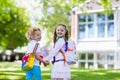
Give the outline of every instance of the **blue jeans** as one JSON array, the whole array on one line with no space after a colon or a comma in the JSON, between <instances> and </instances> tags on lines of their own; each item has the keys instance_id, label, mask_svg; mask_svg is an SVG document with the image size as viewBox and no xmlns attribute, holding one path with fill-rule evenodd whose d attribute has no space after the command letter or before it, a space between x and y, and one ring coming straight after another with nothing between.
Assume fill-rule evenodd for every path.
<instances>
[{"instance_id":1,"label":"blue jeans","mask_svg":"<svg viewBox=\"0 0 120 80\"><path fill-rule=\"evenodd\" d=\"M35 79L36 80L42 80L41 71L40 66L36 66L34 65L32 69L27 71L26 72L26 80L32 80L33 76Z\"/></svg>"}]
</instances>

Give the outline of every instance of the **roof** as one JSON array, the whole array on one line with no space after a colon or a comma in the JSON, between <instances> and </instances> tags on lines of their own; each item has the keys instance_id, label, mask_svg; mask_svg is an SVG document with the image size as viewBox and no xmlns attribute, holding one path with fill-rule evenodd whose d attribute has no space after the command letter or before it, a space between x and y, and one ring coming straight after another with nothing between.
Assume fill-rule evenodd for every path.
<instances>
[{"instance_id":1,"label":"roof","mask_svg":"<svg viewBox=\"0 0 120 80\"><path fill-rule=\"evenodd\" d=\"M92 11L95 10L93 11L98 10L103 10L104 8L104 7L100 5L100 0L87 0L87 1L79 6L72 9L72 11L78 12L87 11ZM111 4L112 8L120 8L120 0L111 0Z\"/></svg>"}]
</instances>

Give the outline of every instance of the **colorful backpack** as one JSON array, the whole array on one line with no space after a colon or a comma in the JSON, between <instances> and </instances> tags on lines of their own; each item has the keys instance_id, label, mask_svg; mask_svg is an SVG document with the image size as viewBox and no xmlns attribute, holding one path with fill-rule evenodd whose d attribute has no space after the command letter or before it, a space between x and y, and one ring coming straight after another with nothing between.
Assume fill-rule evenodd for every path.
<instances>
[{"instance_id":1,"label":"colorful backpack","mask_svg":"<svg viewBox=\"0 0 120 80\"><path fill-rule=\"evenodd\" d=\"M32 53L26 54L26 55L22 57L22 66L21 64L22 71L26 71L32 69L32 68L34 64L34 59L35 61L34 55L36 52L37 46L38 48L39 43L36 43L36 44Z\"/></svg>"},{"instance_id":2,"label":"colorful backpack","mask_svg":"<svg viewBox=\"0 0 120 80\"><path fill-rule=\"evenodd\" d=\"M61 52L64 59L64 63L67 62L69 64L76 64L78 60L77 51L76 50L76 46L75 42L71 39L68 39L66 46L67 46L67 51L65 52L61 50L59 51Z\"/></svg>"}]
</instances>

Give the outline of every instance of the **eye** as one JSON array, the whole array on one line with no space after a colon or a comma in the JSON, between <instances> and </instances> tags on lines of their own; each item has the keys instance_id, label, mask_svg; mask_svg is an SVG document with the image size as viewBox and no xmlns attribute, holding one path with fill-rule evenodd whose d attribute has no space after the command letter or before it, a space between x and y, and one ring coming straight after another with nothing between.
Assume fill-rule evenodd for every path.
<instances>
[{"instance_id":1,"label":"eye","mask_svg":"<svg viewBox=\"0 0 120 80\"><path fill-rule=\"evenodd\" d=\"M40 34L37 34L37 36L40 36Z\"/></svg>"},{"instance_id":2,"label":"eye","mask_svg":"<svg viewBox=\"0 0 120 80\"><path fill-rule=\"evenodd\" d=\"M60 31L58 28L57 31Z\"/></svg>"},{"instance_id":3,"label":"eye","mask_svg":"<svg viewBox=\"0 0 120 80\"><path fill-rule=\"evenodd\" d=\"M63 30L60 31L63 32Z\"/></svg>"}]
</instances>

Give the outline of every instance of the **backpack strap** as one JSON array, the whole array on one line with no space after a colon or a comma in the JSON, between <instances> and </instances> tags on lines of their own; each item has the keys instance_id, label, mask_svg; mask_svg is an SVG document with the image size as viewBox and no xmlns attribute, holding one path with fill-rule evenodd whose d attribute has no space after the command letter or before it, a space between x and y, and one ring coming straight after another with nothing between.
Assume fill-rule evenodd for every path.
<instances>
[{"instance_id":1,"label":"backpack strap","mask_svg":"<svg viewBox=\"0 0 120 80\"><path fill-rule=\"evenodd\" d=\"M64 60L64 66L66 62L66 57L64 52L63 52L61 48L59 51L62 55ZM69 51L68 50L68 43L65 39L65 52Z\"/></svg>"},{"instance_id":2,"label":"backpack strap","mask_svg":"<svg viewBox=\"0 0 120 80\"><path fill-rule=\"evenodd\" d=\"M36 43L34 49L33 50L33 54L35 54L38 46L39 44L40 43Z\"/></svg>"},{"instance_id":3,"label":"backpack strap","mask_svg":"<svg viewBox=\"0 0 120 80\"><path fill-rule=\"evenodd\" d=\"M68 51L74 51L70 48L68 48Z\"/></svg>"},{"instance_id":4,"label":"backpack strap","mask_svg":"<svg viewBox=\"0 0 120 80\"><path fill-rule=\"evenodd\" d=\"M66 57L64 52L63 52L61 48L59 51L62 55L63 56L63 60L56 60L55 55L53 58L52 64L54 64L56 62L60 61L64 61L64 66L66 62ZM68 43L64 38L65 42L65 48L66 46L65 51L65 53L68 49Z\"/></svg>"},{"instance_id":5,"label":"backpack strap","mask_svg":"<svg viewBox=\"0 0 120 80\"><path fill-rule=\"evenodd\" d=\"M59 53L60 51L64 59L64 66L66 62L66 57L64 52L60 49Z\"/></svg>"}]
</instances>

